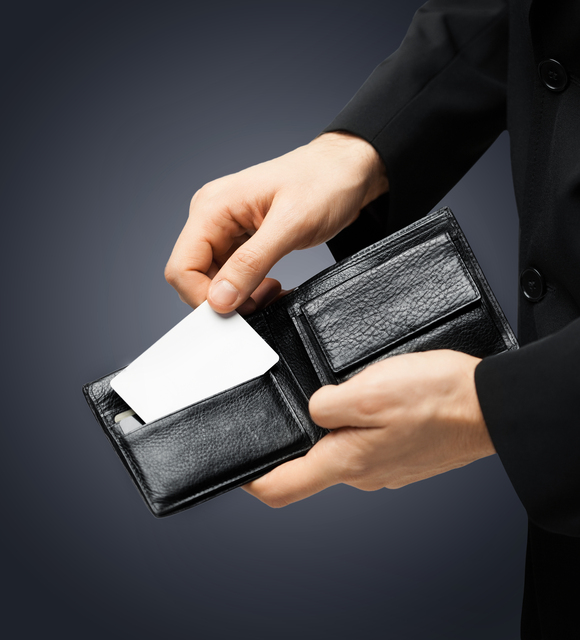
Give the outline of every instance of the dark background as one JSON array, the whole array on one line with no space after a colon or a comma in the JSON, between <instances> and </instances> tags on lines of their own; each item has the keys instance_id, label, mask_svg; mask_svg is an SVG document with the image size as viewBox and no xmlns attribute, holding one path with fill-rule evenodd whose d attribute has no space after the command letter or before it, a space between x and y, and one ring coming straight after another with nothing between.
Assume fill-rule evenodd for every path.
<instances>
[{"instance_id":1,"label":"dark background","mask_svg":"<svg viewBox=\"0 0 580 640\"><path fill-rule=\"evenodd\" d=\"M271 510L240 489L170 518L157 521L149 512L83 400L81 385L127 364L189 312L163 278L163 269L185 220L191 195L208 180L284 153L316 136L350 98L374 67L397 47L419 2L387 0L260 2L37 2L3 2L0 22L2 79L2 169L0 173L4 290L2 310L6 391L2 437L2 582L0 632L4 638L118 639L197 638L279 638L510 639L518 636L525 542L525 515L497 457L396 491L362 492L341 485L282 510ZM515 326L517 223L509 166L509 142L505 133L443 203L452 206L509 320ZM273 271L288 289L332 262L327 248L322 247L285 258Z\"/></svg>"}]
</instances>

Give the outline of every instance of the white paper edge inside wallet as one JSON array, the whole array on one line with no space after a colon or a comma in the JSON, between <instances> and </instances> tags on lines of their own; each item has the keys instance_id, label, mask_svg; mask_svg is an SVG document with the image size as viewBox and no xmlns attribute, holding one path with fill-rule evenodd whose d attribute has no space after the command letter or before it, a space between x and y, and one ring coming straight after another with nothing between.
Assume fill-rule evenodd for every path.
<instances>
[{"instance_id":1,"label":"white paper edge inside wallet","mask_svg":"<svg viewBox=\"0 0 580 640\"><path fill-rule=\"evenodd\" d=\"M280 359L278 355L236 311L222 315L214 311L206 301L181 321L120 373L111 380L111 386L145 423L151 422L265 373Z\"/></svg>"}]
</instances>

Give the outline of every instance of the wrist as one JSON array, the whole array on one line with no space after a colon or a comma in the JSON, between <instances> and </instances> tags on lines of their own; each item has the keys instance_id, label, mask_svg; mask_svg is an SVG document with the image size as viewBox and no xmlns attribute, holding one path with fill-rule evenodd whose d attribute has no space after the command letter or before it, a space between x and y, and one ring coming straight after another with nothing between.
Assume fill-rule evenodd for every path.
<instances>
[{"instance_id":1,"label":"wrist","mask_svg":"<svg viewBox=\"0 0 580 640\"><path fill-rule=\"evenodd\" d=\"M311 144L323 144L330 150L338 154L345 154L345 161L350 162L355 169L361 181L361 186L365 191L361 207L365 206L381 195L389 190L389 183L384 164L377 151L369 142L358 136L345 131L336 131L322 134L313 140Z\"/></svg>"}]
</instances>

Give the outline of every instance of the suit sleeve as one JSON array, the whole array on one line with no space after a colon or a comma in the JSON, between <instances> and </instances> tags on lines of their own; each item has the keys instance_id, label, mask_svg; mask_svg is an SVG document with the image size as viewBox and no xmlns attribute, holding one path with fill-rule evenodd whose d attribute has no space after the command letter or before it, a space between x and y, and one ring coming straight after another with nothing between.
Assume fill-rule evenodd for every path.
<instances>
[{"instance_id":1,"label":"suit sleeve","mask_svg":"<svg viewBox=\"0 0 580 640\"><path fill-rule=\"evenodd\" d=\"M339 259L409 224L427 213L473 165L506 127L507 27L507 9L503 0L460 1L456 0L431 0L419 9L399 49L377 67L361 88L325 131L347 130L374 145L385 165L390 185L389 193L363 211L356 221L327 244L333 253Z\"/></svg>"},{"instance_id":2,"label":"suit sleeve","mask_svg":"<svg viewBox=\"0 0 580 640\"><path fill-rule=\"evenodd\" d=\"M362 212L358 219L328 243L335 257L341 258L427 214L495 140L506 124L507 8L501 0L462 2L455 0L431 0L418 11L400 48L377 68L353 98L325 131L345 130L363 138L376 148L386 167L391 191ZM483 414L497 452L531 520L547 531L580 537L580 401L580 319L559 332L517 350L484 359L476 368L476 387Z\"/></svg>"},{"instance_id":3,"label":"suit sleeve","mask_svg":"<svg viewBox=\"0 0 580 640\"><path fill-rule=\"evenodd\" d=\"M486 358L476 367L475 378L479 401L491 438L511 481L531 520L542 528L555 533L580 537L580 318L558 332L513 351Z\"/></svg>"}]
</instances>

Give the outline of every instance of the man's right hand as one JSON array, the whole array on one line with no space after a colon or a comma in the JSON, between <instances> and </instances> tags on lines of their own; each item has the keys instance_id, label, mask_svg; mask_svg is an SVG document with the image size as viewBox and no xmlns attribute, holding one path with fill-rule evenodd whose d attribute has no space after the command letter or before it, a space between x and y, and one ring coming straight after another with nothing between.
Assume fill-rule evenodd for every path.
<instances>
[{"instance_id":1,"label":"man's right hand","mask_svg":"<svg viewBox=\"0 0 580 640\"><path fill-rule=\"evenodd\" d=\"M355 220L361 208L389 189L383 164L374 148L364 140L348 133L325 133L308 144L278 158L211 182L200 189L192 199L188 220L177 241L165 271L166 279L178 292L181 299L194 308L207 299L216 312L226 313L238 308L241 313L249 313L273 300L280 291L280 283L265 276L278 260L293 250L309 248L327 241Z\"/></svg>"}]
</instances>

